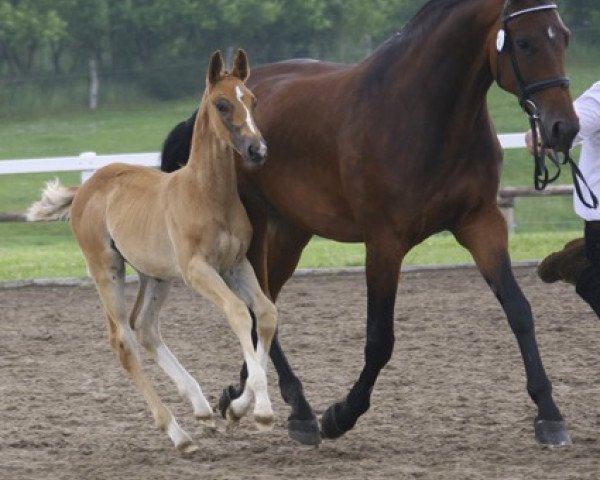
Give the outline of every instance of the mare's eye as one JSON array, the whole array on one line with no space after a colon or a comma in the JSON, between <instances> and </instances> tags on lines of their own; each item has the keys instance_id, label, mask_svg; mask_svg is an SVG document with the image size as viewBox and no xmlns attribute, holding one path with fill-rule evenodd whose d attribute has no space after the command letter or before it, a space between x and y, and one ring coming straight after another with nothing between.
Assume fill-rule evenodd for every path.
<instances>
[{"instance_id":1,"label":"mare's eye","mask_svg":"<svg viewBox=\"0 0 600 480\"><path fill-rule=\"evenodd\" d=\"M231 111L231 106L228 101L222 100L217 100L215 106L218 112L222 114L225 114Z\"/></svg>"},{"instance_id":2,"label":"mare's eye","mask_svg":"<svg viewBox=\"0 0 600 480\"><path fill-rule=\"evenodd\" d=\"M519 48L524 51L527 52L531 49L531 45L528 39L519 39L515 41L517 42L516 43Z\"/></svg>"}]
</instances>

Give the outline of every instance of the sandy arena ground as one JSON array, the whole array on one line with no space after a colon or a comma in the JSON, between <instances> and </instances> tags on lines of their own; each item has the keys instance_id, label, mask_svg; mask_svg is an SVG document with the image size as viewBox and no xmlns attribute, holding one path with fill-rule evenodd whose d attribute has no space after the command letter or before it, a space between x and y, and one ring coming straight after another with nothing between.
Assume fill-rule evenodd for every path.
<instances>
[{"instance_id":1,"label":"sandy arena ground","mask_svg":"<svg viewBox=\"0 0 600 480\"><path fill-rule=\"evenodd\" d=\"M401 280L396 311L396 350L373 392L372 406L353 431L337 441L325 441L319 449L301 447L286 437L287 408L282 402L271 367L270 390L277 419L273 432L259 434L248 418L234 432L225 432L222 420L218 432L206 433L194 422L190 406L178 397L175 387L145 354L146 371L157 381L159 393L201 448L191 458L184 458L171 447L168 437L154 427L151 415L143 399L119 365L108 344L103 317L95 290L90 287L32 287L0 290L0 480L125 479L428 479L579 480L600 478L600 323L568 285L543 285L531 268L518 268L515 273L534 309L540 346L548 374L553 381L556 400L568 421L574 445L570 449L542 449L534 442L532 422L535 410L525 391L523 369L517 346L499 305L475 269L406 273ZM364 278L361 274L297 276L289 282L279 301L281 342L304 385L306 393L319 417L331 402L342 398L357 377L363 362L366 301ZM222 315L181 284L173 289L162 316L163 334L168 345L199 382L214 405L222 388L237 378L242 354ZM128 285L128 298L134 298L136 285Z\"/></svg>"}]
</instances>

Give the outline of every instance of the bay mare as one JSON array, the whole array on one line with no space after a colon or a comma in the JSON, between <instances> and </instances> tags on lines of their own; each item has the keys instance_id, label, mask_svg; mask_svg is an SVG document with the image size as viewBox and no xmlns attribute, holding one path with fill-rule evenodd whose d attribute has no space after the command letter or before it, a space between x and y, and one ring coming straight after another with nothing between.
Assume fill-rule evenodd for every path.
<instances>
[{"instance_id":1,"label":"bay mare","mask_svg":"<svg viewBox=\"0 0 600 480\"><path fill-rule=\"evenodd\" d=\"M250 84L259 101L255 118L269 145L269 162L262 170L248 173L240 171L240 192L255 230L249 257L264 291L275 300L296 267L302 251L313 234L343 242L364 242L366 246L367 322L364 369L346 397L325 410L320 432L314 415L276 337L269 352L279 375L282 396L292 409L288 425L290 436L303 443L317 444L321 436L333 439L352 429L359 417L368 410L372 389L382 367L389 361L394 344L394 304L402 259L411 248L437 232L448 230L470 253L503 308L520 347L527 378L527 390L538 409L534 424L536 437L544 445L564 445L570 442L565 424L552 396L552 388L538 351L531 308L513 276L507 245L507 228L496 201L503 155L486 106L486 95L493 81L516 96L531 115L537 112L545 146L566 154L579 127L564 71L564 55L570 35L552 2L536 0L432 0L400 31L359 64L345 65L296 59L254 69ZM163 147L162 168L169 172L186 162L194 116L173 129ZM241 390L230 386L221 399L224 408ZM332 326L323 325L325 335Z\"/></svg>"},{"instance_id":2,"label":"bay mare","mask_svg":"<svg viewBox=\"0 0 600 480\"><path fill-rule=\"evenodd\" d=\"M222 310L241 344L249 374L244 392L228 405L226 416L233 424L246 413L255 400L254 418L259 429L271 429L273 414L267 390L266 364L268 351L276 326L276 309L262 291L246 256L252 233L252 228L238 194L233 152L239 153L245 168L256 169L265 162L266 145L252 118L255 97L244 83L250 73L246 54L240 50L236 55L232 72L224 72L222 55L218 51L212 56L207 73L206 87L195 122L189 161L185 167L170 175L150 168L114 163L99 170L79 188L63 188L56 182L48 184L40 202L30 207L28 220L48 220L70 217L74 233L83 253L101 299L107 319L110 343L121 363L145 397L159 428L167 433L175 446L186 454L196 449L190 436L179 425L170 410L163 404L149 380L141 370L139 344L143 345L192 405L194 414L202 423L214 427L213 411L196 380L186 371L162 340L157 315L167 296L172 280L179 278ZM131 315L127 315L124 294L125 262L129 263L140 275L140 287ZM258 344L255 352L251 336L252 322L248 307L257 319Z\"/></svg>"}]
</instances>

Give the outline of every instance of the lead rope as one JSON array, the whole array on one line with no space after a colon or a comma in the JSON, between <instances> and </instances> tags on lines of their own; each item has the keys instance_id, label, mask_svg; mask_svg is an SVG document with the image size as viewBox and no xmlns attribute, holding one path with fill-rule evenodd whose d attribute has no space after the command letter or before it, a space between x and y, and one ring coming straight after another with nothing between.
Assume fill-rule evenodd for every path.
<instances>
[{"instance_id":1,"label":"lead rope","mask_svg":"<svg viewBox=\"0 0 600 480\"><path fill-rule=\"evenodd\" d=\"M533 149L533 154L535 162L534 175L534 186L536 190L540 191L544 189L551 183L555 181L561 174L561 166L569 165L571 169L573 184L576 193L581 202L588 208L596 209L599 204L599 200L589 186L578 166L567 151L564 155L562 162L557 153L553 151L547 151L540 145L538 133L543 128L537 107L531 100L525 100L521 105L524 111L529 117L530 128L532 133ZM551 177L545 162L547 156L557 169L556 174ZM590 200L586 200L582 187L582 183L587 191Z\"/></svg>"}]
</instances>

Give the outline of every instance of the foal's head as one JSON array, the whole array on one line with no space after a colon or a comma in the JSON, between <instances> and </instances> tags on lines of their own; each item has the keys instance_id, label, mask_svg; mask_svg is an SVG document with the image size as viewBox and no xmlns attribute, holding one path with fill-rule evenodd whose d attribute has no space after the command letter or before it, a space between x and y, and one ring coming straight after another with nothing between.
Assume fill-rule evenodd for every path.
<instances>
[{"instance_id":1,"label":"foal's head","mask_svg":"<svg viewBox=\"0 0 600 480\"><path fill-rule=\"evenodd\" d=\"M231 72L224 70L224 61L220 51L215 52L211 58L207 73L206 107L208 111L209 120L221 139L237 152L241 157L245 166L250 168L262 165L266 159L267 149L266 144L254 121L253 112L256 105L256 98L245 84L250 72L246 53L242 50L238 50L233 63L233 68Z\"/></svg>"},{"instance_id":2,"label":"foal's head","mask_svg":"<svg viewBox=\"0 0 600 480\"><path fill-rule=\"evenodd\" d=\"M490 37L491 65L495 79L502 88L518 96L524 109L530 114L540 113L540 128L545 146L564 153L568 151L579 128L578 120L573 108L564 66L565 52L569 41L570 33L561 19L555 4L545 0L505 0L500 22L493 31Z\"/></svg>"}]
</instances>

